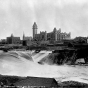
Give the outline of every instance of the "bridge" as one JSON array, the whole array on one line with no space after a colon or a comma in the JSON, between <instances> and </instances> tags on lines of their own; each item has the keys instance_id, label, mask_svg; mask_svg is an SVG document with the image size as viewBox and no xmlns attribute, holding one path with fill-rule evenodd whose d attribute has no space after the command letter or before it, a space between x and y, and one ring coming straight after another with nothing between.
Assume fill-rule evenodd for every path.
<instances>
[{"instance_id":1,"label":"bridge","mask_svg":"<svg viewBox=\"0 0 88 88\"><path fill-rule=\"evenodd\" d=\"M88 45L75 45L74 47L62 49L60 50L55 50L51 53L58 53L58 58L60 59L57 61L61 64L66 63L69 61L70 61L70 64L75 64L76 60L78 59L82 59L83 58L85 62L86 65L88 62Z\"/></svg>"}]
</instances>

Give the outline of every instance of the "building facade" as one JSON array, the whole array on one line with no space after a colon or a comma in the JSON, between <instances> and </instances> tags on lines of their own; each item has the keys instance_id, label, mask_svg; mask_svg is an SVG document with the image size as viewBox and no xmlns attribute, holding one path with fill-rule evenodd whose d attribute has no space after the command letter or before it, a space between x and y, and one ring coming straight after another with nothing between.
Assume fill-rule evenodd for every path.
<instances>
[{"instance_id":1,"label":"building facade","mask_svg":"<svg viewBox=\"0 0 88 88\"><path fill-rule=\"evenodd\" d=\"M7 44L20 44L21 42L20 37L14 37L12 33L10 37L7 37L6 41L7 39Z\"/></svg>"},{"instance_id":2,"label":"building facade","mask_svg":"<svg viewBox=\"0 0 88 88\"><path fill-rule=\"evenodd\" d=\"M31 44L32 38L33 37L25 36L24 32L23 34L23 44L22 42L23 46L27 46Z\"/></svg>"},{"instance_id":3,"label":"building facade","mask_svg":"<svg viewBox=\"0 0 88 88\"><path fill-rule=\"evenodd\" d=\"M25 35L23 32L23 40L26 41L31 41L32 39L32 37L26 36Z\"/></svg>"},{"instance_id":4,"label":"building facade","mask_svg":"<svg viewBox=\"0 0 88 88\"><path fill-rule=\"evenodd\" d=\"M59 28L59 29L58 31L55 27L53 30L53 31L48 33L45 31L38 33L37 32L38 27L37 26L36 22L34 22L33 27L33 40L36 41L58 41L71 39L71 33L61 32L61 28Z\"/></svg>"}]
</instances>

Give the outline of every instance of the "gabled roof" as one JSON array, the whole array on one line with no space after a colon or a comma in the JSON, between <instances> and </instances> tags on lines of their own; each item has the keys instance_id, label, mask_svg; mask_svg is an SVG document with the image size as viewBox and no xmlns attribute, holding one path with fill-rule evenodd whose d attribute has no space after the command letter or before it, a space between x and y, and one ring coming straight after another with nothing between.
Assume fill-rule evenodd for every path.
<instances>
[{"instance_id":1,"label":"gabled roof","mask_svg":"<svg viewBox=\"0 0 88 88\"><path fill-rule=\"evenodd\" d=\"M15 86L34 86L39 87L41 86L46 87L50 87L48 88L53 87L58 87L58 84L54 78L47 78L33 77L28 77L25 79L20 81L13 84Z\"/></svg>"}]
</instances>

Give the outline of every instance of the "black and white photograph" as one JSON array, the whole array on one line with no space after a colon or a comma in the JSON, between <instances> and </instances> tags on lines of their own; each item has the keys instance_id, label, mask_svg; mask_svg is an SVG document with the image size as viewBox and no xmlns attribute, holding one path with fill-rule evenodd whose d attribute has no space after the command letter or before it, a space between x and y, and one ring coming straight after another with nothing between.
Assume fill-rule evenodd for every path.
<instances>
[{"instance_id":1,"label":"black and white photograph","mask_svg":"<svg viewBox=\"0 0 88 88\"><path fill-rule=\"evenodd\" d=\"M88 88L88 0L0 0L0 88Z\"/></svg>"}]
</instances>

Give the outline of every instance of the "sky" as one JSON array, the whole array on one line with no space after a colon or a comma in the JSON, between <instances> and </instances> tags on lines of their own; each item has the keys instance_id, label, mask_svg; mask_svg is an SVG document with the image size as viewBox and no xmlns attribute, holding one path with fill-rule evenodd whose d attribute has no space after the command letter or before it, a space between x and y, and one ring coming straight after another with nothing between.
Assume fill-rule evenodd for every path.
<instances>
[{"instance_id":1,"label":"sky","mask_svg":"<svg viewBox=\"0 0 88 88\"><path fill-rule=\"evenodd\" d=\"M74 38L77 36L88 36L88 0L0 0L0 39L1 39L5 38L9 36L13 33L14 36L18 36L22 38L23 32L24 32L26 36L32 36L32 27L34 22L36 22L38 26L38 32L43 31L51 32L54 28L55 26L57 29L57 31L60 27L62 32L67 32L67 33L71 32L71 37Z\"/></svg>"}]
</instances>

